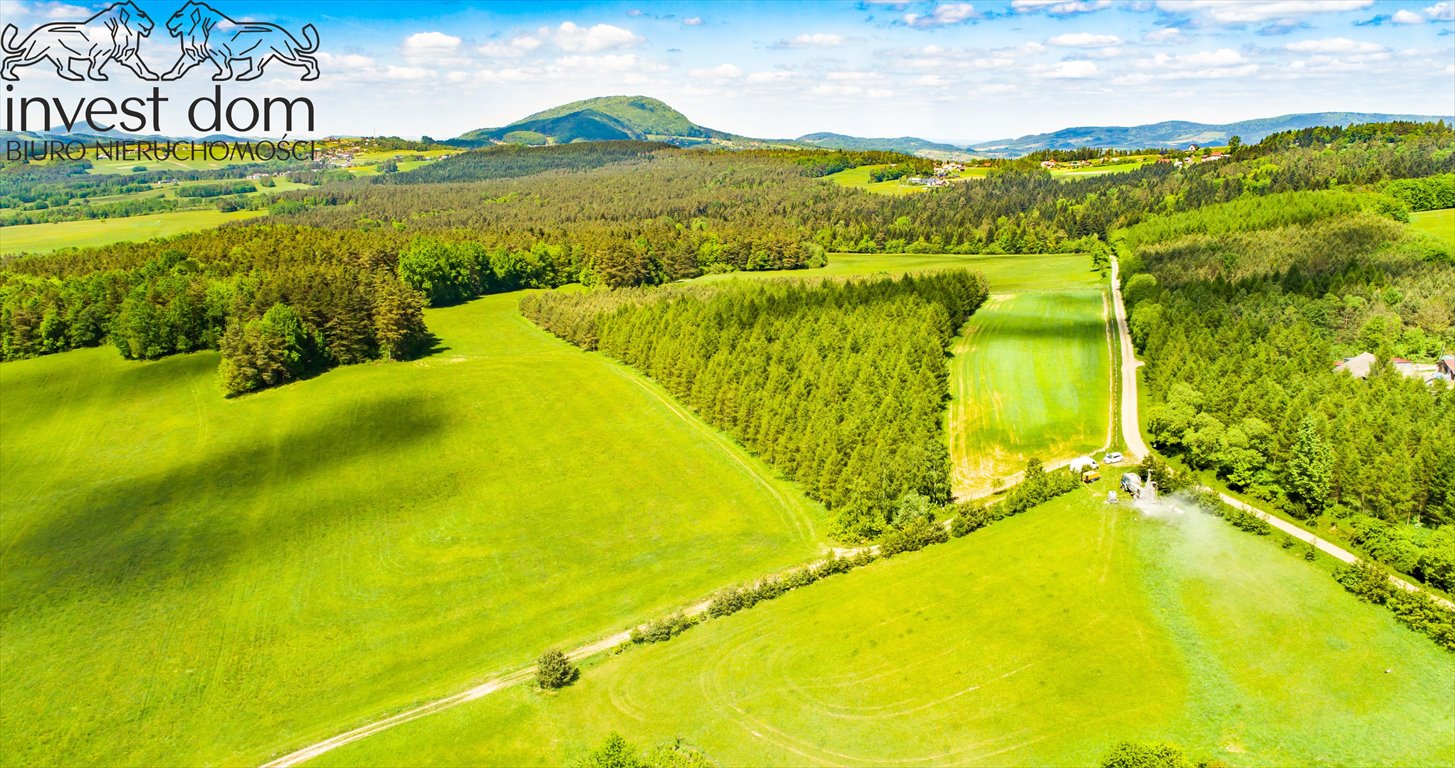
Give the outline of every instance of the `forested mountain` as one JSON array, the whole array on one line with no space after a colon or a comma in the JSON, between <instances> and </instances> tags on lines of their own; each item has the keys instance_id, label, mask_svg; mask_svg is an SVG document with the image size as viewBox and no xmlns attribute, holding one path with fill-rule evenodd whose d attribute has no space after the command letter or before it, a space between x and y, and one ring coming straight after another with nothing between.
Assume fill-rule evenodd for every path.
<instances>
[{"instance_id":1,"label":"forested mountain","mask_svg":"<svg viewBox=\"0 0 1455 768\"><path fill-rule=\"evenodd\" d=\"M913 493L939 505L950 501L949 458L940 430L948 393L947 348L956 332L987 297L986 280L977 273L960 270L914 276L841 281L740 281L666 288L535 294L521 300L522 312L550 331L585 348L597 349L644 371L711 423L735 436L835 513L835 535L848 540L870 539L889 529L902 498Z\"/></svg>"},{"instance_id":2,"label":"forested mountain","mask_svg":"<svg viewBox=\"0 0 1455 768\"><path fill-rule=\"evenodd\" d=\"M1013 157L1047 149L1067 150L1088 147L1123 149L1162 148L1184 148L1190 144L1209 145L1225 145L1234 136L1239 136L1244 143L1254 143L1271 134L1320 126L1346 126L1356 124L1400 121L1431 122L1443 119L1448 123L1455 122L1455 118L1443 116L1343 112L1322 112L1293 114L1221 124L1208 124L1185 121L1170 121L1134 126L1105 126L1071 127L1052 132L973 144L966 149L994 155Z\"/></svg>"},{"instance_id":3,"label":"forested mountain","mask_svg":"<svg viewBox=\"0 0 1455 768\"><path fill-rule=\"evenodd\" d=\"M573 102L538 112L499 128L473 130L458 137L450 142L465 146L496 142L527 144L568 143L575 141L633 140L696 141L734 138L731 134L699 126L662 101L644 96L607 96Z\"/></svg>"}]
</instances>

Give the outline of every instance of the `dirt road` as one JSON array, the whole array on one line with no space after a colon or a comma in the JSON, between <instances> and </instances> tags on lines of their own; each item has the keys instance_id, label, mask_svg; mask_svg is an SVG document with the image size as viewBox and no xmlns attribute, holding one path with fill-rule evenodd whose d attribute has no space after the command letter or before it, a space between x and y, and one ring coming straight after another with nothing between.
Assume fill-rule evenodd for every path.
<instances>
[{"instance_id":1,"label":"dirt road","mask_svg":"<svg viewBox=\"0 0 1455 768\"><path fill-rule=\"evenodd\" d=\"M1139 460L1149 455L1149 450L1142 438L1139 424L1137 386L1137 368L1144 364L1136 358L1128 326L1127 314L1119 282L1119 263L1114 255L1111 261L1111 277L1113 301L1117 324L1121 355L1121 416L1122 435L1128 457Z\"/></svg>"}]
</instances>

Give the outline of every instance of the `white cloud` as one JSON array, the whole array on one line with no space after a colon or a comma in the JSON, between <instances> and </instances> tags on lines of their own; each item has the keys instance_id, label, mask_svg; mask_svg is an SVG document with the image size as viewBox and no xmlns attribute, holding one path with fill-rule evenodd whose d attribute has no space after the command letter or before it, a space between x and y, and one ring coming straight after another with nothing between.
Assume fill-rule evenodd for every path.
<instances>
[{"instance_id":1,"label":"white cloud","mask_svg":"<svg viewBox=\"0 0 1455 768\"><path fill-rule=\"evenodd\" d=\"M1424 14L1432 20L1439 21L1455 21L1455 2L1450 2L1440 2L1423 9Z\"/></svg>"},{"instance_id":2,"label":"white cloud","mask_svg":"<svg viewBox=\"0 0 1455 768\"><path fill-rule=\"evenodd\" d=\"M1044 77L1056 79L1083 79L1098 76L1099 70L1095 63L1082 60L1060 61L1050 69L1042 73Z\"/></svg>"},{"instance_id":3,"label":"white cloud","mask_svg":"<svg viewBox=\"0 0 1455 768\"><path fill-rule=\"evenodd\" d=\"M470 73L456 70L449 72L445 75L445 79L449 82L454 83L464 83L471 79Z\"/></svg>"},{"instance_id":4,"label":"white cloud","mask_svg":"<svg viewBox=\"0 0 1455 768\"><path fill-rule=\"evenodd\" d=\"M1419 14L1406 9L1400 9L1393 14L1390 20L1394 23L1407 25L1422 24L1425 22L1425 18Z\"/></svg>"},{"instance_id":5,"label":"white cloud","mask_svg":"<svg viewBox=\"0 0 1455 768\"><path fill-rule=\"evenodd\" d=\"M848 40L844 36L830 33L804 33L789 39L779 41L775 46L786 48L820 48L837 47L842 45Z\"/></svg>"},{"instance_id":6,"label":"white cloud","mask_svg":"<svg viewBox=\"0 0 1455 768\"><path fill-rule=\"evenodd\" d=\"M1370 53L1384 50L1383 46L1368 41L1357 41L1346 38L1331 38L1304 40L1290 43L1284 47L1288 50L1298 52L1327 53Z\"/></svg>"},{"instance_id":7,"label":"white cloud","mask_svg":"<svg viewBox=\"0 0 1455 768\"><path fill-rule=\"evenodd\" d=\"M1023 13L1030 13L1044 10L1050 14L1063 15L1091 12L1111 7L1111 0L1013 0L1011 9Z\"/></svg>"},{"instance_id":8,"label":"white cloud","mask_svg":"<svg viewBox=\"0 0 1455 768\"><path fill-rule=\"evenodd\" d=\"M524 56L539 48L542 44L540 39L526 35L520 35L503 42L493 41L485 44L477 49L481 54L494 58L515 58Z\"/></svg>"},{"instance_id":9,"label":"white cloud","mask_svg":"<svg viewBox=\"0 0 1455 768\"><path fill-rule=\"evenodd\" d=\"M1159 53L1152 57L1136 62L1139 68L1157 70L1155 77L1148 79L1221 79L1248 76L1258 71L1260 65L1250 61L1235 50L1224 48L1210 51L1203 51L1182 55L1171 55Z\"/></svg>"},{"instance_id":10,"label":"white cloud","mask_svg":"<svg viewBox=\"0 0 1455 768\"><path fill-rule=\"evenodd\" d=\"M730 63L725 63L715 67L709 68L695 69L689 72L689 76L694 79L701 80L724 81L737 79L743 75L743 71L738 67Z\"/></svg>"},{"instance_id":11,"label":"white cloud","mask_svg":"<svg viewBox=\"0 0 1455 768\"><path fill-rule=\"evenodd\" d=\"M435 31L412 34L404 39L403 48L406 54L419 56L432 55L449 55L454 53L460 46L462 42L461 38Z\"/></svg>"},{"instance_id":12,"label":"white cloud","mask_svg":"<svg viewBox=\"0 0 1455 768\"><path fill-rule=\"evenodd\" d=\"M685 26L700 26L703 22L702 17L690 17L682 20L682 24Z\"/></svg>"},{"instance_id":13,"label":"white cloud","mask_svg":"<svg viewBox=\"0 0 1455 768\"><path fill-rule=\"evenodd\" d=\"M389 65L384 73L384 77L391 80L414 81L420 81L434 78L436 74L433 70L420 67L404 67Z\"/></svg>"},{"instance_id":14,"label":"white cloud","mask_svg":"<svg viewBox=\"0 0 1455 768\"><path fill-rule=\"evenodd\" d=\"M1163 11L1201 16L1215 22L1229 24L1242 24L1297 19L1313 14L1343 12L1367 8L1373 4L1373 0L1157 0L1156 7Z\"/></svg>"},{"instance_id":15,"label":"white cloud","mask_svg":"<svg viewBox=\"0 0 1455 768\"><path fill-rule=\"evenodd\" d=\"M666 71L667 66L644 59L634 54L606 54L585 56L577 55L560 57L555 60L555 70L574 73L591 74L602 72L621 73L650 73Z\"/></svg>"},{"instance_id":16,"label":"white cloud","mask_svg":"<svg viewBox=\"0 0 1455 768\"><path fill-rule=\"evenodd\" d=\"M1086 32L1060 34L1047 40L1047 44L1060 47L1095 48L1114 46L1121 44L1123 39L1114 35L1095 34Z\"/></svg>"},{"instance_id":17,"label":"white cloud","mask_svg":"<svg viewBox=\"0 0 1455 768\"><path fill-rule=\"evenodd\" d=\"M1144 41L1155 43L1175 42L1183 39L1183 34L1179 28L1173 27L1166 27L1146 33L1143 37Z\"/></svg>"},{"instance_id":18,"label":"white cloud","mask_svg":"<svg viewBox=\"0 0 1455 768\"><path fill-rule=\"evenodd\" d=\"M932 27L954 25L975 18L976 13L972 4L968 3L945 3L936 6L928 15L913 13L906 13L901 20L906 24L917 27Z\"/></svg>"},{"instance_id":19,"label":"white cloud","mask_svg":"<svg viewBox=\"0 0 1455 768\"><path fill-rule=\"evenodd\" d=\"M834 71L827 73L826 78L831 81L850 82L867 82L880 80L884 77L881 73L873 71Z\"/></svg>"},{"instance_id":20,"label":"white cloud","mask_svg":"<svg viewBox=\"0 0 1455 768\"><path fill-rule=\"evenodd\" d=\"M750 73L746 78L748 82L755 83L766 83L777 82L787 80L793 78L793 73L788 71L779 70L775 71L763 71Z\"/></svg>"},{"instance_id":21,"label":"white cloud","mask_svg":"<svg viewBox=\"0 0 1455 768\"><path fill-rule=\"evenodd\" d=\"M367 56L355 54L348 54L336 55L322 50L314 54L321 64L330 70L343 69L351 69L358 70L372 68L375 63L373 58Z\"/></svg>"},{"instance_id":22,"label":"white cloud","mask_svg":"<svg viewBox=\"0 0 1455 768\"><path fill-rule=\"evenodd\" d=\"M579 26L572 22L567 21L562 23L554 33L552 39L556 46L565 51L584 53L591 53L618 48L634 46L642 42L642 38L623 28L603 23L594 25L588 28Z\"/></svg>"}]
</instances>

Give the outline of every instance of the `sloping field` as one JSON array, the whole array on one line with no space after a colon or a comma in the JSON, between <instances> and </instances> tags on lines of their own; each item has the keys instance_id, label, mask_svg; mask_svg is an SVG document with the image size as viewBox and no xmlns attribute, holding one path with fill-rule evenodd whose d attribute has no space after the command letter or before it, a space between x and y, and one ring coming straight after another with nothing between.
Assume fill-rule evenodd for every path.
<instances>
[{"instance_id":1,"label":"sloping field","mask_svg":"<svg viewBox=\"0 0 1455 768\"><path fill-rule=\"evenodd\" d=\"M961 539L827 580L724 619L711 621L664 644L639 647L589 668L575 685L549 696L522 685L350 745L317 760L322 765L557 765L591 749L614 730L642 746L682 737L724 765L1090 765L1119 739L1171 739L1200 759L1218 758L1232 765L1448 765L1455 759L1454 656L1399 624L1382 608L1356 601L1315 565L1200 513L1151 518L1127 507L1108 508L1097 498L1103 489L1080 491Z\"/></svg>"},{"instance_id":2,"label":"sloping field","mask_svg":"<svg viewBox=\"0 0 1455 768\"><path fill-rule=\"evenodd\" d=\"M0 739L4 763L22 765L182 765L250 763L531 662L545 647L580 644L704 596L719 587L810 558L820 549L821 511L628 369L560 342L518 316L514 294L428 312L443 349L417 362L349 366L301 383L231 401L219 396L216 352L145 363L124 362L113 349L91 349L0 365L0 636Z\"/></svg>"},{"instance_id":3,"label":"sloping field","mask_svg":"<svg viewBox=\"0 0 1455 768\"><path fill-rule=\"evenodd\" d=\"M956 493L979 497L993 491L996 481L1021 470L1030 456L1054 463L1103 448L1110 426L1111 373L1104 304L1100 290L1076 290L993 294L988 302L972 317L954 347L950 382L952 397L947 420Z\"/></svg>"},{"instance_id":4,"label":"sloping field","mask_svg":"<svg viewBox=\"0 0 1455 768\"><path fill-rule=\"evenodd\" d=\"M214 208L196 210L176 211L119 218L83 220L20 225L0 228L0 253L47 252L66 247L89 247L129 241L140 241L210 228L231 221L237 221L263 215L265 211L245 210L224 213Z\"/></svg>"},{"instance_id":5,"label":"sloping field","mask_svg":"<svg viewBox=\"0 0 1455 768\"><path fill-rule=\"evenodd\" d=\"M1455 247L1455 209L1443 209L1437 210L1418 212L1410 214L1410 220L1411 226L1418 230L1434 235L1450 245Z\"/></svg>"}]
</instances>

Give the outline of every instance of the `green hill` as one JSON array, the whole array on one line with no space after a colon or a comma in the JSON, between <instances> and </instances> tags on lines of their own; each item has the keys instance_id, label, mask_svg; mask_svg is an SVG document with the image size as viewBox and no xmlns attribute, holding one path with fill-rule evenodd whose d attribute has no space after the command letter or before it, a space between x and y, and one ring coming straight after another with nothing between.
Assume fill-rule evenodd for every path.
<instances>
[{"instance_id":1,"label":"green hill","mask_svg":"<svg viewBox=\"0 0 1455 768\"><path fill-rule=\"evenodd\" d=\"M643 96L607 96L573 102L535 113L502 127L470 131L455 139L452 143L468 145L496 142L525 143L567 143L575 141L637 140L663 140L681 143L694 143L711 139L732 139L733 135L694 124L684 115L660 100Z\"/></svg>"}]
</instances>

